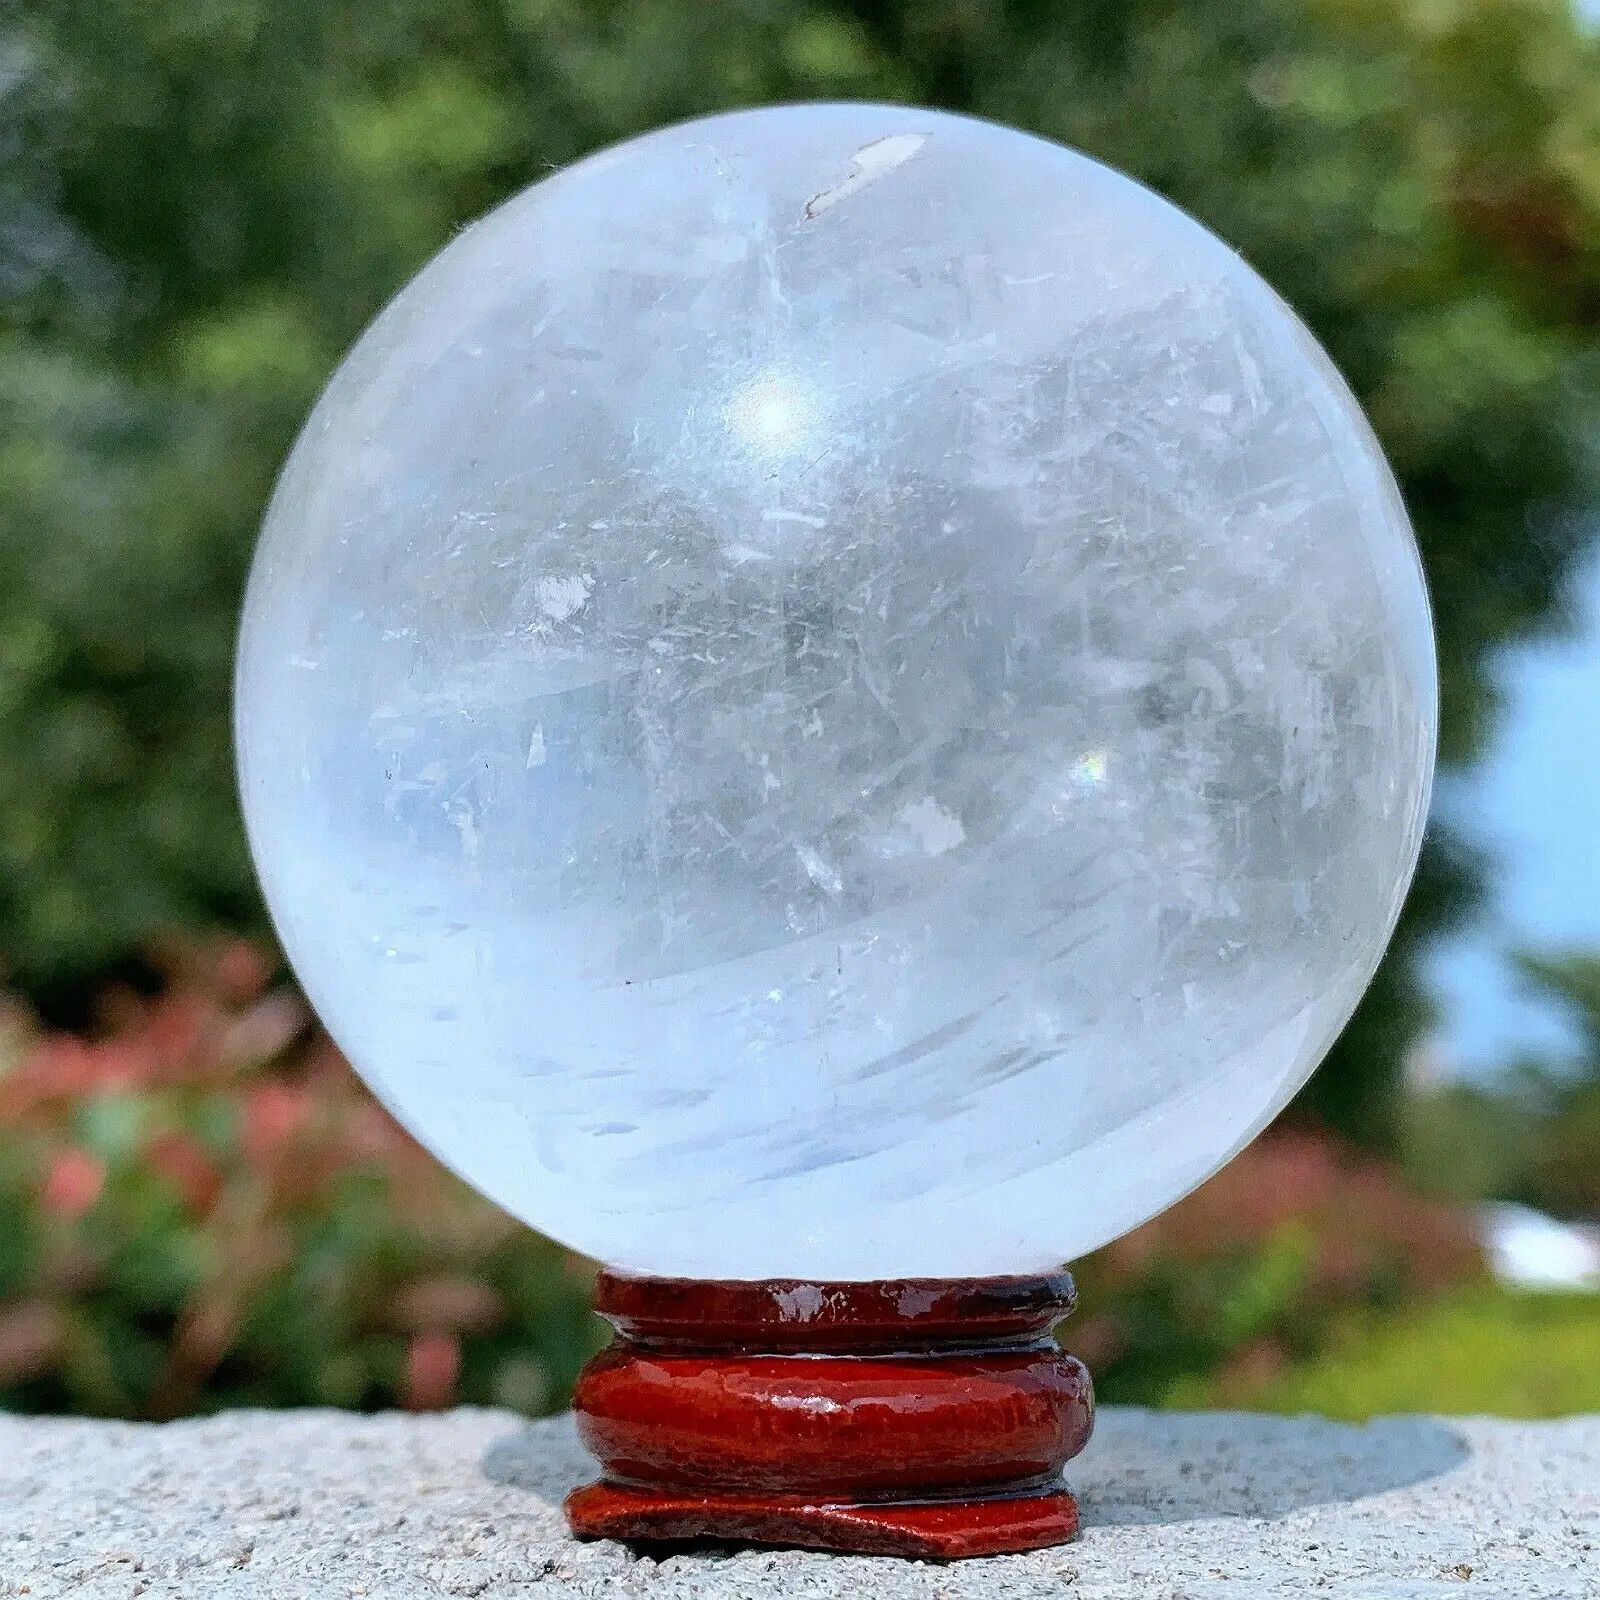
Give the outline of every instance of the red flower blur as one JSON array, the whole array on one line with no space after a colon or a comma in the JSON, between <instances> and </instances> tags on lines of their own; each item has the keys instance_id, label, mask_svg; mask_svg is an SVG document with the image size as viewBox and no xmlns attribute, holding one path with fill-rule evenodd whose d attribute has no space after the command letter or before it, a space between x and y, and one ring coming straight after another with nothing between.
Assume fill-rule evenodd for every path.
<instances>
[{"instance_id":1,"label":"red flower blur","mask_svg":"<svg viewBox=\"0 0 1600 1600\"><path fill-rule=\"evenodd\" d=\"M452 1404L461 1367L461 1352L458 1338L453 1334L436 1329L416 1333L407 1346L406 1366L402 1389L402 1404L410 1411L430 1411L446 1409Z\"/></svg>"},{"instance_id":2,"label":"red flower blur","mask_svg":"<svg viewBox=\"0 0 1600 1600\"><path fill-rule=\"evenodd\" d=\"M68 1148L57 1154L48 1169L40 1196L47 1211L66 1221L76 1221L91 1209L103 1191L107 1174L105 1164L94 1156L78 1148Z\"/></svg>"}]
</instances>

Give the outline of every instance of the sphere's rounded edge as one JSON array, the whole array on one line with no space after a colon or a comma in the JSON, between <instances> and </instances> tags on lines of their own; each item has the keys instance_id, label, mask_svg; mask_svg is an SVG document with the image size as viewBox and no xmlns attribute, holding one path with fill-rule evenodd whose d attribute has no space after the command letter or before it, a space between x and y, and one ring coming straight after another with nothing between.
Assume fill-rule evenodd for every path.
<instances>
[{"instance_id":1,"label":"sphere's rounded edge","mask_svg":"<svg viewBox=\"0 0 1600 1600\"><path fill-rule=\"evenodd\" d=\"M944 121L990 130L997 134L1025 140L1071 160L1085 162L1116 177L1144 196L1177 214L1200 236L1235 260L1239 259L1224 243L1187 213L1126 176L1064 146L996 124L944 112L928 111L889 104L876 104L872 102L803 102L795 105L758 111L732 111L689 120L606 148L592 154L531 186L486 215L482 221L487 222L502 212L542 190L555 186L581 173L589 163L600 163L633 145L644 141L712 127L718 124L761 116L773 116L783 112L804 113L818 109L856 110L921 120L931 124ZM305 967L301 974L308 993L321 1011L324 1007L319 992L320 984L316 973L309 969L317 967L318 959L314 952L308 957L305 951L297 952L290 947L295 941L291 938L284 918L280 917L273 884L269 880L267 858L270 853L265 847L261 829L266 825L256 814L250 795L253 763L271 760L271 752L267 750L252 751L246 723L247 709L244 704L247 660L250 651L259 646L259 630L265 626L263 596L268 584L264 562L270 559L263 537L263 544L258 546L247 589L245 620L241 628L239 652L235 670L235 698L234 715L236 735L236 763L245 813L246 826L253 856L267 892L268 903L280 936L295 962L297 969ZM352 1049L350 1053L389 1108L431 1148L438 1149L438 1142L429 1136L428 1130L419 1127L415 1118L383 1088L382 1064L359 1059L361 1051ZM1305 1075L1293 1083L1286 1085L1280 1099L1257 1119L1244 1135L1224 1154L1218 1157L1208 1169L1194 1178L1191 1188L1217 1169L1260 1130L1301 1086L1310 1073L1309 1069ZM1411 844L1410 857L1392 907L1387 930L1366 975L1368 982L1382 957L1383 947L1392 935L1395 921L1398 917L1404 888L1414 872L1421 845L1420 828ZM278 505L279 497L295 468L296 456L304 444L311 439L329 395L345 369L342 365L307 424L285 469L274 497L274 508ZM1430 684L1431 709L1427 719L1429 730L1429 746L1426 769L1427 776L1423 786L1423 808L1425 813L1427 790L1431 783L1433 751L1437 738L1437 672L1433 669L1430 651ZM507 1209L512 1209L533 1225L544 1227L555 1235L571 1234L572 1230L550 1229L550 1221L528 1213L536 1207L510 1205ZM564 1242L594 1255L598 1233L606 1230L598 1230L596 1235L588 1237L565 1237ZM389 309L385 308L358 342L357 349L370 337ZM1152 1205L1152 1212L1163 1209L1181 1197L1181 1193L1164 1198ZM1374 440L1370 447L1377 456L1377 472L1386 475L1388 471ZM1349 408L1359 426L1367 426L1359 408L1351 398ZM1041 1248L1036 1255L1053 1260L1065 1252ZM414 289L419 279L415 280L390 303L391 307ZM1137 1218L1105 1236L1110 1238L1143 1220ZM1338 1023L1341 1028L1359 1000L1358 994ZM503 1205L508 1203L504 1190L495 1193L492 1186L485 1185ZM275 511L270 507L265 525L269 533L274 522ZM1241 268L1248 273L1251 281L1259 284L1261 280L1241 261ZM456 246L454 242L440 256L448 256ZM470 229L457 240L471 237L474 230ZM1422 596L1424 609L1427 603L1425 585ZM1334 381L1342 386L1342 380L1334 374ZM1413 537L1411 547L1414 558L1416 554ZM1285 313L1292 317L1293 313L1285 307ZM1080 1250L1075 1249L1070 1253L1079 1254ZM1310 335L1305 336L1314 345ZM607 1255L616 1253L607 1249Z\"/></svg>"}]
</instances>

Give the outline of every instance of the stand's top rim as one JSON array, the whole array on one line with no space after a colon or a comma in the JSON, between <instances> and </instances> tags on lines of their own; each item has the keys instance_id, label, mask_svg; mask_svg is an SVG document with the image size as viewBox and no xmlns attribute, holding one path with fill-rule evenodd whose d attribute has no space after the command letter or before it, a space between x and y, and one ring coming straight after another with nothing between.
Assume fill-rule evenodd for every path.
<instances>
[{"instance_id":1,"label":"stand's top rim","mask_svg":"<svg viewBox=\"0 0 1600 1600\"><path fill-rule=\"evenodd\" d=\"M629 1274L605 1268L597 1279L595 1307L624 1337L639 1343L685 1347L724 1347L746 1343L768 1349L860 1349L1005 1342L1040 1337L1075 1307L1076 1291L1070 1272L957 1279L902 1279L869 1281L753 1280L692 1280Z\"/></svg>"}]
</instances>

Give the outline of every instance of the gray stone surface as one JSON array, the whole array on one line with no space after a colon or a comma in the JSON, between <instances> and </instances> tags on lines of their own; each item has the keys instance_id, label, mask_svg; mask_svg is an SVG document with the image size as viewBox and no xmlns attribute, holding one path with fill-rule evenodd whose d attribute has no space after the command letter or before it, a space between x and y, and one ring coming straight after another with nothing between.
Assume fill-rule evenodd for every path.
<instances>
[{"instance_id":1,"label":"gray stone surface","mask_svg":"<svg viewBox=\"0 0 1600 1600\"><path fill-rule=\"evenodd\" d=\"M658 1561L610 1543L579 1545L565 1534L558 1503L591 1469L565 1418L529 1426L505 1412L464 1410L438 1417L250 1412L164 1426L0 1417L0 1596L255 1599L587 1596L600 1600L761 1600L776 1595L825 1600L1126 1600L1304 1595L1370 1600L1426 1596L1600 1596L1600 1416L1542 1423L1392 1417L1364 1427L1236 1414L1162 1414L1109 1408L1070 1477L1082 1500L1085 1532L1071 1547L949 1565L752 1550L695 1552Z\"/></svg>"}]
</instances>

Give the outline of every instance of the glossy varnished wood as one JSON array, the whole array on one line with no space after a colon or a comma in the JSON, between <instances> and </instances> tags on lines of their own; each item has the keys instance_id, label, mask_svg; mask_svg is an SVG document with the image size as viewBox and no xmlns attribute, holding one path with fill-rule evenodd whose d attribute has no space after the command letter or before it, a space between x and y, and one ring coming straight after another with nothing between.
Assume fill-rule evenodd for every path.
<instances>
[{"instance_id":1,"label":"glossy varnished wood","mask_svg":"<svg viewBox=\"0 0 1600 1600\"><path fill-rule=\"evenodd\" d=\"M1020 1552L1066 1543L1078 1532L1078 1510L1072 1495L1064 1489L985 1500L865 1503L834 1503L801 1496L646 1490L602 1482L573 1492L567 1500L568 1516L580 1537L600 1537L641 1544L714 1540L928 1560L946 1560Z\"/></svg>"},{"instance_id":2,"label":"glossy varnished wood","mask_svg":"<svg viewBox=\"0 0 1600 1600\"><path fill-rule=\"evenodd\" d=\"M1076 1530L1076 1507L1060 1482L1060 1469L1086 1443L1092 1426L1092 1390L1086 1370L1054 1343L1049 1330L1074 1304L1069 1275L845 1284L696 1282L601 1274L596 1306L618 1329L616 1341L584 1370L574 1400L580 1434L604 1467L604 1480L569 1496L568 1517L578 1535L646 1541L713 1538L925 1557L989 1554L1062 1542Z\"/></svg>"},{"instance_id":3,"label":"glossy varnished wood","mask_svg":"<svg viewBox=\"0 0 1600 1600\"><path fill-rule=\"evenodd\" d=\"M1069 1273L950 1280L916 1279L829 1283L788 1280L722 1281L659 1278L602 1271L597 1281L595 1309L629 1342L652 1348L731 1349L873 1352L976 1346L1044 1338L1076 1305L1075 1287Z\"/></svg>"}]
</instances>

